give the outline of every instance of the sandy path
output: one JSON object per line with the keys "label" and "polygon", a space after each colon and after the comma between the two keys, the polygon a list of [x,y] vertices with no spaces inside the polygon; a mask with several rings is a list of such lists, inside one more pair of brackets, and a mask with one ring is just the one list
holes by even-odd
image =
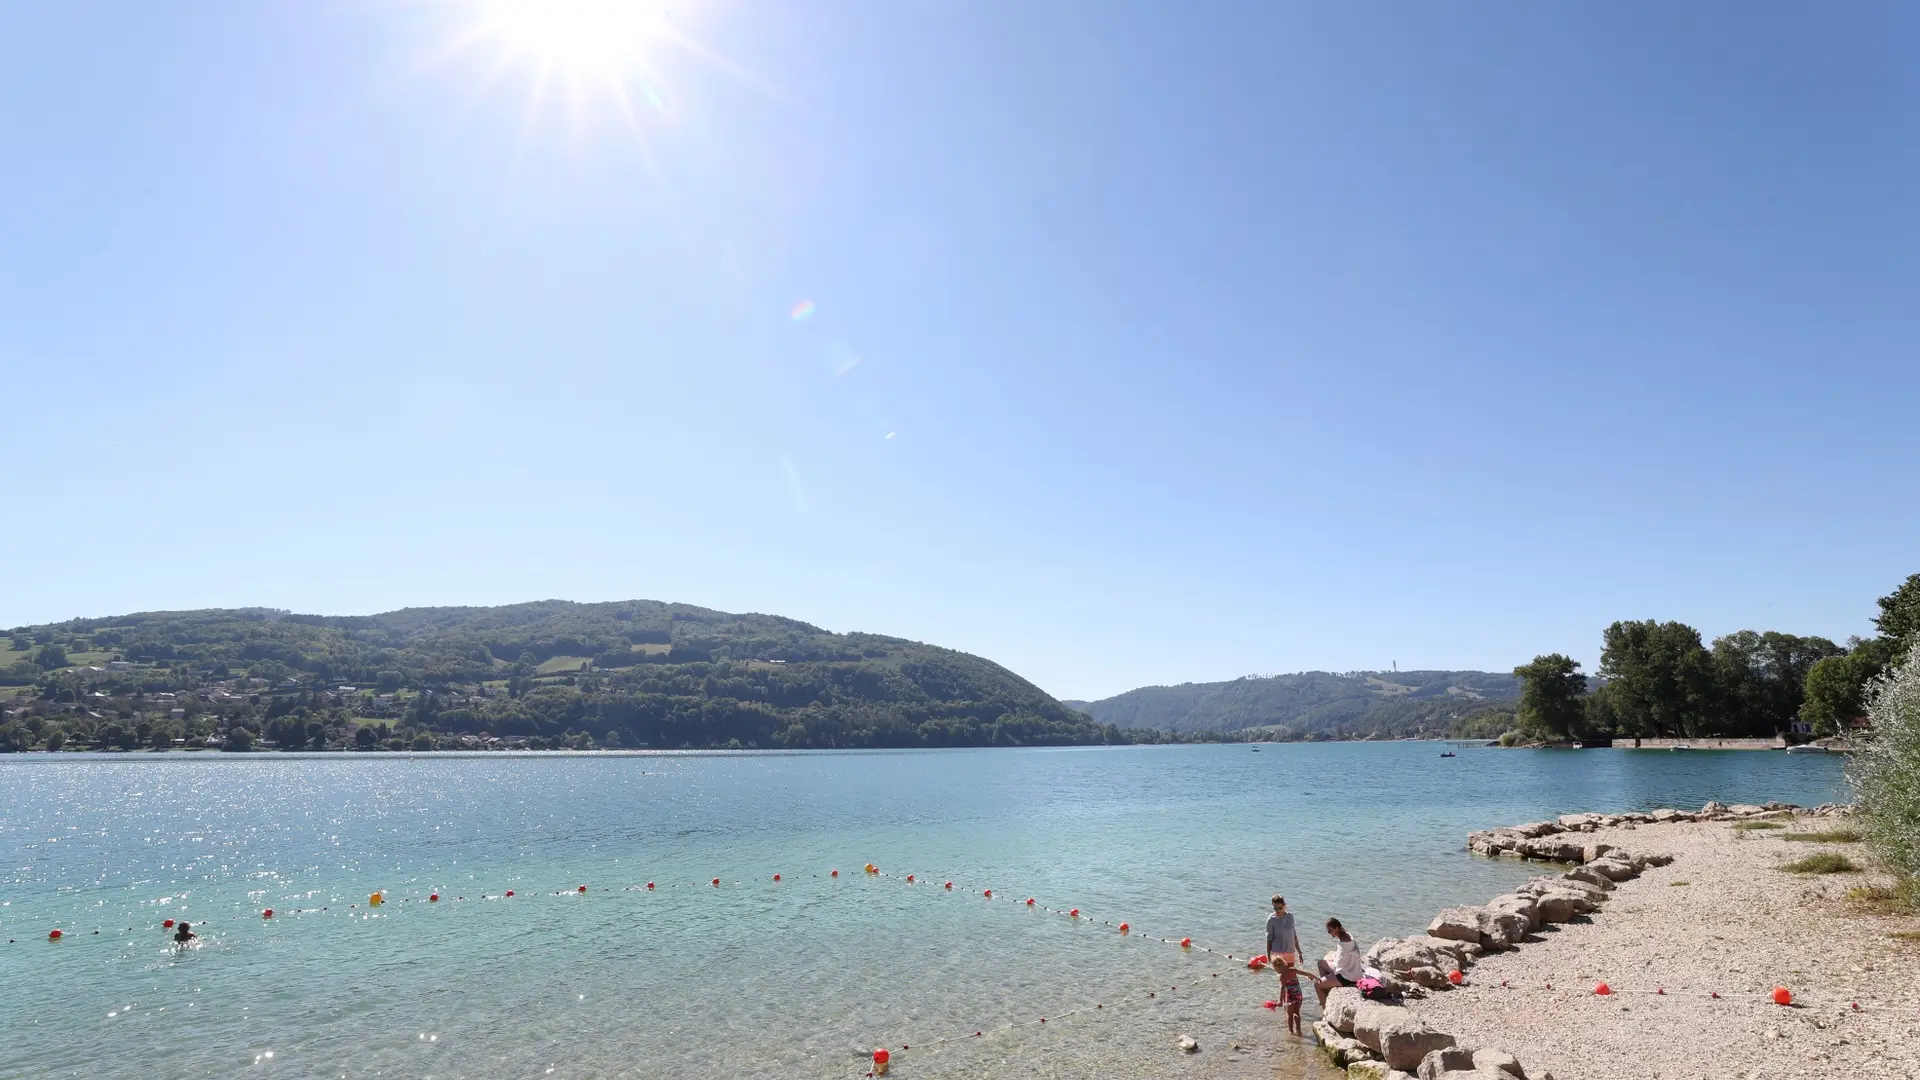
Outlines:
{"label": "sandy path", "polygon": [[[1622,884],[1590,921],[1552,928],[1514,951],[1485,958],[1469,971],[1470,986],[1414,1003],[1415,1012],[1468,1045],[1497,1046],[1516,1055],[1534,1077],[1548,1070],[1559,1080],[1706,1080],[1819,1077],[1920,1077],[1920,941],[1892,937],[1893,932],[1920,929],[1920,919],[1858,914],[1844,900],[1847,889],[1870,879],[1859,873],[1812,876],[1783,873],[1778,864],[1815,852],[1835,849],[1863,862],[1859,845],[1786,842],[1779,832],[1736,833],[1726,821],[1617,826],[1586,837],[1633,851],[1671,853],[1675,861]],[[1788,824],[1795,831],[1830,829],[1844,820],[1799,818]],[[1765,999],[1780,984],[1790,988],[1797,1002],[1785,1009]],[[1597,997],[1592,990],[1601,980],[1626,993]]]}

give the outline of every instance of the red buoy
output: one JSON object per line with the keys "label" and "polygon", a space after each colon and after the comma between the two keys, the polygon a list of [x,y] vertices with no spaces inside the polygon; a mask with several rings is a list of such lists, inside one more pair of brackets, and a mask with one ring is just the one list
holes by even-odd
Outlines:
{"label": "red buoy", "polygon": [[954,887],[952,882],[949,881],[945,883],[944,889],[950,890]]}
{"label": "red buoy", "polygon": [[1786,1006],[1792,1003],[1792,995],[1788,989],[1782,986],[1774,989],[1772,993],[1772,999],[1777,1005]]}
{"label": "red buoy", "polygon": [[1595,986],[1593,993],[1598,996],[1609,996],[1612,992],[1610,986],[1605,982],[1601,982]]}
{"label": "red buoy", "polygon": [[714,887],[719,887],[721,883],[720,879],[717,877],[711,880],[711,885]]}
{"label": "red buoy", "polygon": [[268,919],[272,918],[274,913],[272,908],[263,909],[262,916],[263,918]]}
{"label": "red buoy", "polygon": [[583,894],[587,892],[587,888],[584,884],[577,887],[577,892]]}
{"label": "red buoy", "polygon": [[984,898],[988,899],[992,898],[992,889],[986,889],[983,894]]}
{"label": "red buoy", "polygon": [[1663,987],[1656,987],[1656,995],[1660,996],[1664,996],[1665,992]]}
{"label": "red buoy", "polygon": [[906,878],[907,883],[914,883],[915,879],[915,875],[909,874]]}
{"label": "red buoy", "polygon": [[513,890],[507,890],[505,894],[506,897],[513,897],[515,894]]}
{"label": "red buoy", "polygon": [[1035,899],[1030,897],[1025,901],[1026,906],[1031,907],[1035,905]]}
{"label": "red buoy", "polygon": [[1272,1011],[1278,1008],[1278,1002],[1271,1000],[1267,1000],[1262,1003],[1262,1008]]}
{"label": "red buoy", "polygon": [[1122,922],[1118,928],[1120,933],[1125,934],[1130,933],[1130,927],[1128,923]]}
{"label": "red buoy", "polygon": [[1192,942],[1190,937],[1183,937],[1180,942],[1180,946],[1183,948],[1191,948]]}
{"label": "red buoy", "polygon": [[646,885],[646,889],[651,890],[655,890],[655,882],[649,881]]}
{"label": "red buoy", "polygon": [[1709,997],[1712,999],[1719,999],[1720,995],[1716,992],[1710,992]]}
{"label": "red buoy", "polygon": [[175,925],[175,920],[171,919],[166,919],[163,923],[163,927],[169,929],[173,928]]}
{"label": "red buoy", "polygon": [[773,875],[773,881],[778,882],[782,880],[782,876],[777,873]]}
{"label": "red buoy", "polygon": [[428,898],[430,902],[438,902],[440,898],[438,893],[432,893]]}
{"label": "red buoy", "polygon": [[873,1053],[873,1060],[876,1065],[887,1065],[890,1061],[890,1052],[885,1048],[878,1048]]}
{"label": "red buoy", "polygon": [[1458,986],[1463,982],[1464,976],[1463,972],[1458,969],[1448,972],[1447,979],[1451,985]]}
{"label": "red buoy", "polygon": [[830,871],[830,876],[836,878],[839,876],[839,872],[836,868]]}
{"label": "red buoy", "polygon": [[1070,909],[1069,916],[1073,918],[1078,918],[1080,913],[1078,908]]}
{"label": "red buoy", "polygon": [[59,941],[63,936],[63,931],[59,929],[54,929],[49,932],[48,937],[50,941]]}

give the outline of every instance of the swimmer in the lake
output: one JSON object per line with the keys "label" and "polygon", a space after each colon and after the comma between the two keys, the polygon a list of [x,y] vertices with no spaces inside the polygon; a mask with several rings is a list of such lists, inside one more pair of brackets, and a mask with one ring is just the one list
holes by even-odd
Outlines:
{"label": "swimmer in the lake", "polygon": [[190,923],[180,922],[173,939],[176,943],[184,945],[193,940],[198,936],[191,931]]}

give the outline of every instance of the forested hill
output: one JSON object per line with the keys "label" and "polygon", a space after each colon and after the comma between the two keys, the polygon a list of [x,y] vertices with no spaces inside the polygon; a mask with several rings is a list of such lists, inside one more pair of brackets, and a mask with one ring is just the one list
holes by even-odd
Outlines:
{"label": "forested hill", "polygon": [[265,609],[156,612],[17,628],[0,651],[0,746],[190,746],[262,743],[282,747],[434,748],[483,742],[576,747],[869,747],[1072,744],[1128,741],[992,661],[949,649],[874,634],[838,634],[792,619],[638,600],[595,604],[549,601],[499,607],[417,608],[364,617],[309,616]]}
{"label": "forested hill", "polygon": [[1388,736],[1447,733],[1454,719],[1518,697],[1520,683],[1513,675],[1473,671],[1411,671],[1403,672],[1303,673],[1217,682],[1143,687],[1097,702],[1068,702],[1103,724],[1178,732],[1264,730],[1276,738]]}

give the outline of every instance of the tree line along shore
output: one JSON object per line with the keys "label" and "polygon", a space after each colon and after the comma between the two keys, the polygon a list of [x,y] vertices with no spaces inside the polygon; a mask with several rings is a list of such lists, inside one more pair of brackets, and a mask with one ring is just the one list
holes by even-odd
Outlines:
{"label": "tree line along shore", "polygon": [[1877,601],[1876,635],[1837,644],[1823,637],[1745,630],[1719,637],[1707,646],[1696,629],[1678,621],[1617,621],[1604,630],[1597,679],[1581,673],[1581,663],[1561,653],[1543,654],[1513,670],[1521,685],[1517,702],[1482,709],[1454,723],[1454,737],[1499,739],[1505,745],[1605,743],[1615,739],[1783,738],[1793,742],[1850,735],[1866,726],[1869,688],[1920,639],[1920,574],[1914,574]]}

